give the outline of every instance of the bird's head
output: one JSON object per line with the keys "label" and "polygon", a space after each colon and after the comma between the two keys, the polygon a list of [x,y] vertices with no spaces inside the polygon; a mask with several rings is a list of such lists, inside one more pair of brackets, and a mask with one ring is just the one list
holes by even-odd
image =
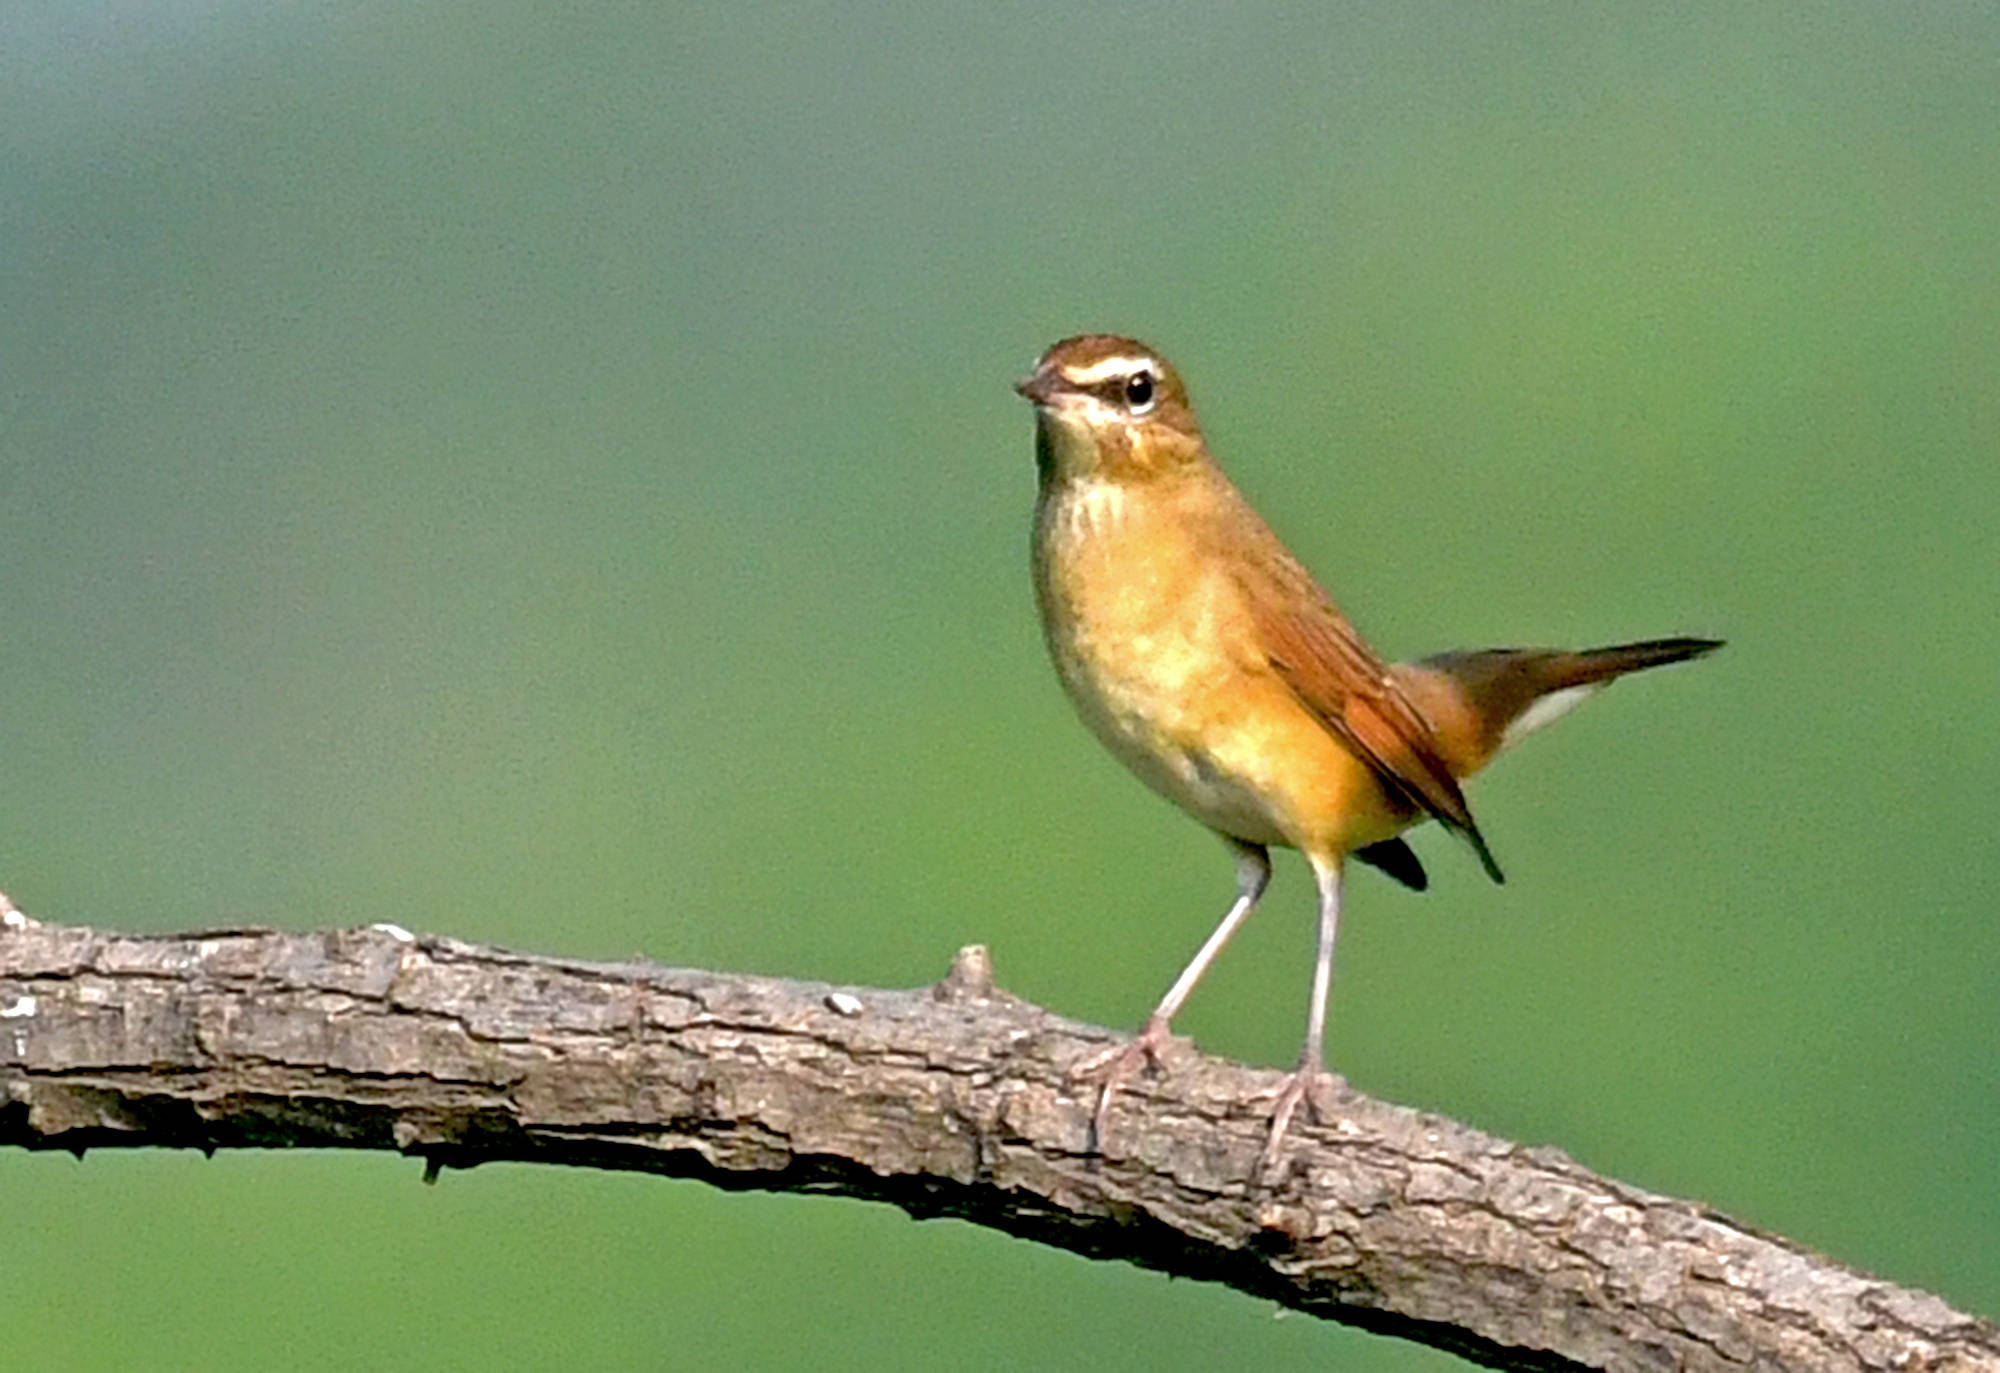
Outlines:
{"label": "bird's head", "polygon": [[1203,459],[1203,441],[1182,380],[1170,363],[1154,350],[1128,337],[1089,333],[1065,339],[1047,350],[1015,389],[1035,405],[1038,419],[1037,458],[1043,481],[1135,478]]}

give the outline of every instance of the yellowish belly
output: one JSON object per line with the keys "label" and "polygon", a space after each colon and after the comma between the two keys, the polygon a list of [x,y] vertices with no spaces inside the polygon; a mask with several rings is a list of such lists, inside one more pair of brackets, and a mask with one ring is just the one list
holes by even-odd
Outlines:
{"label": "yellowish belly", "polygon": [[1371,769],[1307,711],[1240,635],[1244,616],[1230,585],[1186,561],[1158,558],[1156,548],[1130,547],[1117,558],[1075,556],[1054,563],[1038,558],[1038,583],[1049,650],[1065,690],[1088,728],[1143,781],[1211,828],[1249,842],[1342,853],[1389,837],[1408,824],[1410,815],[1390,802]]}

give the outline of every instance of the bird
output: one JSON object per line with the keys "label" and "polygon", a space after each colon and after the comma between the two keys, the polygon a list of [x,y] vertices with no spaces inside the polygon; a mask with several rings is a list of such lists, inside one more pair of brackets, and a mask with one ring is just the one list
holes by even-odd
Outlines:
{"label": "bird", "polygon": [[1275,1092],[1261,1168],[1277,1164],[1295,1111],[1327,1080],[1323,1038],[1349,859],[1421,892],[1429,879],[1418,857],[1399,835],[1431,819],[1462,839],[1492,882],[1505,879],[1461,786],[1497,755],[1628,673],[1698,658],[1723,646],[1719,639],[1674,636],[1585,649],[1509,648],[1446,652],[1413,662],[1385,663],[1211,457],[1181,375],[1157,350],[1126,336],[1084,333],[1053,344],[1014,388],[1034,406],[1037,481],[1032,540],[1033,585],[1045,642],[1061,686],[1089,731],[1140,779],[1218,835],[1236,859],[1236,894],[1225,914],[1133,1038],[1073,1067],[1074,1080],[1102,1079],[1092,1126],[1102,1153],[1116,1089],[1144,1065],[1158,1066],[1176,1013],[1266,891],[1274,846],[1299,850],[1312,871],[1317,895],[1317,940],[1303,1044],[1295,1068]]}

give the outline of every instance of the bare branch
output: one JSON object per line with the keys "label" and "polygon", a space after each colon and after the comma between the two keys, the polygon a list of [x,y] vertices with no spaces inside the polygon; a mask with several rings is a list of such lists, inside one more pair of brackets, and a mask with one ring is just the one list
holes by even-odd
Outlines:
{"label": "bare branch", "polygon": [[1124,1093],[1103,1158],[1089,1140],[1091,1093],[1066,1079],[1068,1066],[1113,1038],[995,991],[983,952],[968,950],[938,987],[890,991],[524,956],[387,928],[309,934],[233,930],[136,938],[39,924],[0,911],[0,1143],[29,1147],[342,1147],[402,1150],[438,1168],[516,1159],[697,1177],[724,1187],[835,1192],[893,1202],[917,1216],[952,1215],[1062,1247],[1225,1284],[1303,1311],[1426,1342],[1500,1368],[1649,1370],[2000,1370],[2000,1331],[1927,1294],[1887,1284],[1704,1209],[1593,1175],[1553,1149],[1524,1148],[1441,1118],[1344,1091],[1295,1128],[1283,1178],[1252,1184],[1274,1075],[1177,1048],[1166,1071]]}

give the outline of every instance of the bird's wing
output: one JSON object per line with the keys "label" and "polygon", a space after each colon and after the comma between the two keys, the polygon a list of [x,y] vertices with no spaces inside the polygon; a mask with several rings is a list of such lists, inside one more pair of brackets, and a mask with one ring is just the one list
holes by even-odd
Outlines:
{"label": "bird's wing", "polygon": [[1297,565],[1286,559],[1280,575],[1304,585],[1244,586],[1270,664],[1294,695],[1333,733],[1371,765],[1391,791],[1465,837],[1494,882],[1505,880],[1474,820],[1464,796],[1440,753],[1429,725],[1382,662]]}
{"label": "bird's wing", "polygon": [[1352,857],[1374,867],[1413,891],[1421,892],[1426,890],[1428,885],[1427,875],[1415,853],[1404,840],[1397,838],[1384,841],[1355,850]]}

